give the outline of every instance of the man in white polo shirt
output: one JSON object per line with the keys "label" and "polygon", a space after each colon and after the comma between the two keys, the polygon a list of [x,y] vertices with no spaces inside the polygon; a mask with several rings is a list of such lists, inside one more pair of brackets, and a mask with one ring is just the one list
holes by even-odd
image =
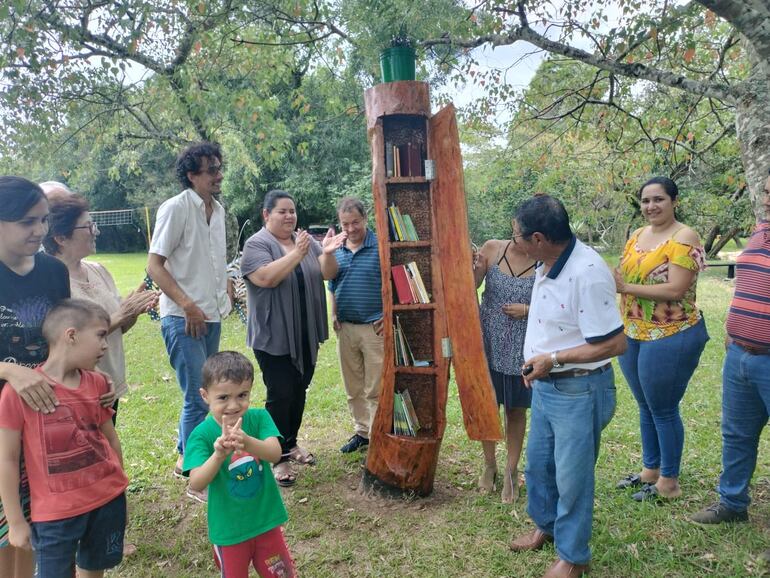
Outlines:
{"label": "man in white polo shirt", "polygon": [[537,527],[534,531],[513,541],[510,549],[517,551],[540,549],[547,541],[554,541],[558,557],[543,578],[577,577],[588,571],[594,495],[594,467],[598,455],[601,432],[613,416],[616,402],[613,371],[609,360],[626,349],[626,341],[616,301],[615,284],[610,270],[598,254],[575,238],[570,228],[568,215],[562,203],[553,197],[542,195],[525,201],[515,213],[513,241],[522,245],[530,256],[538,261],[524,347],[524,380],[533,390],[530,431],[527,446],[526,478],[528,493],[528,512]]}
{"label": "man in white polo shirt", "polygon": [[[220,193],[223,178],[222,154],[216,143],[203,142],[190,146],[179,155],[176,164],[177,177],[186,190],[164,202],[158,210],[148,260],[148,273],[163,292],[160,301],[161,329],[166,348],[183,394],[183,406],[179,422],[178,459],[174,474],[182,476],[182,459],[186,442],[193,429],[206,418],[208,408],[199,394],[202,367],[207,358],[218,351],[222,319],[229,313],[231,305],[227,292],[225,224],[224,209],[214,196]],[[188,495],[200,501],[205,501],[205,495],[188,489]]]}

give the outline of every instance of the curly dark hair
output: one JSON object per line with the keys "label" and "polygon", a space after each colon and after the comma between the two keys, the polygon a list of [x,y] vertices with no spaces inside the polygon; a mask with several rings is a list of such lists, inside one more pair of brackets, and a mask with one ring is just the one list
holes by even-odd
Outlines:
{"label": "curly dark hair", "polygon": [[49,200],[49,229],[43,241],[43,246],[46,252],[51,255],[58,255],[61,249],[54,237],[61,236],[70,238],[74,232],[75,227],[79,218],[90,210],[89,203],[81,194],[68,194],[50,195]]}
{"label": "curly dark hair", "polygon": [[201,142],[192,145],[181,152],[177,158],[176,163],[176,174],[181,184],[186,188],[191,188],[192,184],[187,176],[187,172],[197,173],[200,171],[203,158],[210,159],[215,158],[222,162],[222,155],[219,143],[209,142]]}

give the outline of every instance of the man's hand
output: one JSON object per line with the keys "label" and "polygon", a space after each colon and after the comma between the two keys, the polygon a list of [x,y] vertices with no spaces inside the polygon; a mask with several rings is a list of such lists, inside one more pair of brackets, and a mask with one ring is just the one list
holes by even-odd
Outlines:
{"label": "man's hand", "polygon": [[552,369],[553,365],[550,354],[541,354],[526,360],[522,368],[522,374],[527,366],[532,366],[532,371],[527,374],[522,376],[526,387],[531,387],[531,382],[537,379],[542,378],[548,375]]}
{"label": "man's hand", "polygon": [[30,525],[24,520],[16,524],[9,525],[8,536],[9,542],[11,546],[25,550],[32,550]]}
{"label": "man's hand", "polygon": [[332,322],[334,331],[339,331],[341,327],[341,323],[338,320],[336,316],[332,318]]}
{"label": "man's hand", "polygon": [[36,371],[30,368],[13,364],[7,364],[7,375],[6,379],[26,404],[34,410],[44,413],[52,413],[56,408],[59,403],[54,393],[52,386],[48,383],[43,375]]}
{"label": "man's hand", "polygon": [[206,320],[208,319],[202,310],[194,303],[191,303],[184,307],[185,321],[185,333],[190,336],[197,339],[197,338],[205,336],[207,332]]}
{"label": "man's hand", "polygon": [[338,248],[342,246],[347,238],[347,233],[345,232],[335,235],[333,229],[330,227],[322,242],[322,245],[324,254],[330,254],[335,252]]}

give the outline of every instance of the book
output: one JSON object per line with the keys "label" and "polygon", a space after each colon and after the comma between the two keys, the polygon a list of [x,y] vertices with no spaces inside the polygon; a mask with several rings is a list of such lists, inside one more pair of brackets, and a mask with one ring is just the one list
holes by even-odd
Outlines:
{"label": "book", "polygon": [[394,163],[393,148],[390,143],[386,143],[385,148],[386,177],[394,177]]}
{"label": "book", "polygon": [[399,218],[400,212],[397,207],[393,204],[388,208],[389,214],[393,222],[394,227],[396,232],[396,239],[394,240],[400,241],[404,240],[404,231]]}
{"label": "book", "polygon": [[408,162],[409,176],[424,176],[424,171],[422,165],[422,156],[420,146],[416,143],[409,143],[407,151]]}
{"label": "book", "polygon": [[419,241],[419,237],[410,216],[407,214],[402,215],[405,226],[406,230],[407,230],[408,240],[413,241]]}
{"label": "book", "polygon": [[412,261],[406,264],[405,266],[410,277],[413,282],[415,289],[415,294],[417,298],[417,302],[424,303],[430,303],[430,297],[428,294],[416,263]]}
{"label": "book", "polygon": [[407,410],[405,406],[404,398],[400,392],[394,392],[393,423],[393,430],[396,435],[415,437],[415,431],[407,416]]}
{"label": "book", "polygon": [[420,430],[421,427],[410,395],[408,389],[404,389],[401,393],[402,400],[405,406],[406,414],[412,426],[412,429],[415,433]]}
{"label": "book", "polygon": [[408,274],[404,265],[397,265],[392,267],[392,276],[399,304],[407,304],[416,303],[417,301],[415,297],[412,293],[409,281]]}

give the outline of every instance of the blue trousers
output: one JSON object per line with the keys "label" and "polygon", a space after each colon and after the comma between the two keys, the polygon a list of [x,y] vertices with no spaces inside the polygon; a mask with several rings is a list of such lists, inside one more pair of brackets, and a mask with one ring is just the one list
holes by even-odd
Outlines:
{"label": "blue trousers", "polygon": [[202,382],[201,370],[207,358],[218,352],[221,330],[221,322],[206,322],[207,333],[204,337],[193,338],[185,333],[185,321],[183,317],[169,315],[161,319],[161,330],[171,365],[175,370],[183,398],[183,405],[179,423],[179,435],[177,449],[183,455],[186,442],[193,429],[205,419],[208,409],[199,392]]}
{"label": "blue trousers", "polygon": [[679,404],[684,395],[690,379],[697,366],[702,352],[709,338],[705,323],[703,319],[694,326],[668,337],[649,341],[642,341],[629,338],[626,352],[618,358],[619,364],[639,408],[643,461],[644,468],[659,469],[662,476],[672,478],[679,476],[684,440],[684,429],[679,410]]}
{"label": "blue trousers", "polygon": [[761,432],[767,422],[770,409],[770,355],[753,355],[734,344],[729,344],[723,367],[722,421],[722,462],[723,468],[718,487],[721,502],[729,508],[736,511],[745,511],[750,504],[749,485],[756,466],[758,445]]}
{"label": "blue trousers", "polygon": [[589,545],[592,529],[594,490],[594,469],[599,450],[601,432],[613,417],[616,405],[616,397],[613,369],[609,366],[604,372],[588,376],[568,378],[536,380],[533,384],[529,439],[527,445],[526,479],[528,496],[528,513],[536,525],[544,532],[554,537],[558,555],[563,560],[576,564],[587,564],[591,557]]}

